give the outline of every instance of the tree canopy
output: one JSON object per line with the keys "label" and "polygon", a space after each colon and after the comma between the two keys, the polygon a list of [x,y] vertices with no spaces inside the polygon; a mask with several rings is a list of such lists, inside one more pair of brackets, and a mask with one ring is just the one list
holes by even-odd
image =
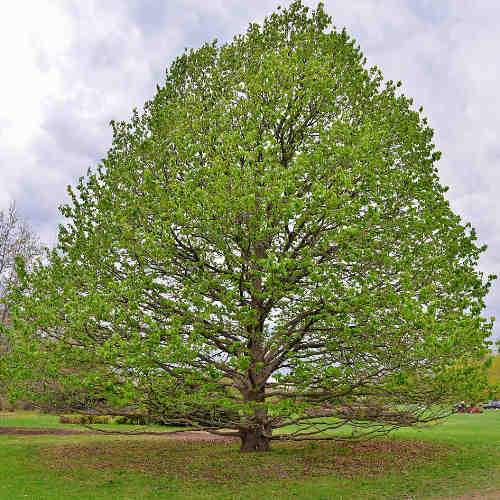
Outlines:
{"label": "tree canopy", "polygon": [[[148,414],[218,432],[230,431],[242,438],[242,450],[266,450],[271,439],[328,439],[325,430],[348,425],[353,436],[414,424],[443,415],[455,402],[484,388],[484,370],[477,364],[486,354],[492,323],[481,315],[492,277],[478,271],[478,259],[484,248],[476,244],[475,231],[451,210],[436,170],[439,159],[426,118],[400,90],[400,83],[385,82],[378,67],[369,68],[357,43],[343,30],[337,30],[321,4],[312,11],[296,0],[225,44],[208,43],[196,50],[187,50],[171,64],[154,98],[126,122],[112,122],[114,139],[106,158],[70,191],[71,201],[61,209],[68,222],[60,227],[58,243],[48,262],[24,274],[23,284],[11,298],[15,321],[10,331],[23,367],[18,377],[37,372],[77,391],[85,387],[86,399],[73,398],[72,407]],[[294,431],[282,436],[274,430],[295,423]]]}

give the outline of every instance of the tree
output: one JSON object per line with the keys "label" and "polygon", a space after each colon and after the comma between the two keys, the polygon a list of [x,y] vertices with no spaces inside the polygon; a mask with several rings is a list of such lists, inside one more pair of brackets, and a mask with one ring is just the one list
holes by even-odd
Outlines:
{"label": "tree", "polygon": [[16,259],[20,258],[29,265],[33,262],[36,257],[40,255],[41,249],[39,241],[27,223],[19,217],[14,203],[12,203],[6,212],[0,209],[0,324],[4,324],[7,320],[8,316],[8,310],[5,303],[1,300],[6,294],[9,288],[15,285],[17,281],[17,275],[15,269]]}
{"label": "tree", "polygon": [[[16,259],[20,258],[24,260],[29,267],[36,257],[40,255],[40,245],[38,239],[34,234],[28,224],[19,217],[14,202],[9,207],[7,211],[0,210],[0,328],[8,323],[9,315],[9,311],[7,305],[3,300],[9,289],[13,287],[17,282],[17,274],[15,270],[15,265]],[[4,358],[9,348],[9,344],[6,337],[0,331],[0,409],[2,405],[2,398],[5,394],[4,367]]]}
{"label": "tree", "polygon": [[[271,439],[331,439],[324,431],[348,424],[355,436],[423,422],[443,415],[455,401],[484,387],[484,371],[478,364],[487,351],[491,322],[480,316],[492,276],[485,277],[476,267],[482,250],[472,228],[451,211],[438,177],[436,163],[439,158],[426,120],[393,81],[385,82],[378,68],[368,68],[359,48],[346,32],[334,29],[321,4],[313,12],[296,0],[221,47],[215,42],[187,51],[174,61],[155,97],[127,122],[113,123],[114,139],[107,157],[70,191],[71,201],[61,209],[68,222],[60,228],[58,244],[47,263],[24,275],[23,284],[10,299],[16,317],[10,332],[19,353],[24,353],[23,369],[43,370],[69,387],[84,387],[92,393],[95,409],[155,414],[216,432],[227,430],[241,438],[243,451],[267,451]],[[296,430],[284,436],[272,432],[292,423]]]}
{"label": "tree", "polygon": [[500,355],[491,355],[491,364],[488,370],[488,380],[490,384],[493,388],[493,394],[495,398],[500,398]]}

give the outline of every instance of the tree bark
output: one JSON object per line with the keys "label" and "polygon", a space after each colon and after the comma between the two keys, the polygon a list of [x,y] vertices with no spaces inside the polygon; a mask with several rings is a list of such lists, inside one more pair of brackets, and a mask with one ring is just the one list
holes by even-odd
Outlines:
{"label": "tree bark", "polygon": [[[267,409],[263,407],[256,407],[252,416],[248,418],[247,425],[241,428],[240,431],[241,446],[240,450],[244,452],[262,452],[269,451],[272,432],[272,427],[268,415]],[[264,390],[262,388],[255,396],[249,399],[260,403],[264,402]]]}
{"label": "tree bark", "polygon": [[[264,452],[269,450],[272,430],[265,404],[265,386],[268,375],[263,376],[261,364],[264,364],[265,352],[263,341],[264,324],[267,313],[264,306],[262,295],[263,285],[259,260],[264,258],[266,253],[266,244],[262,241],[255,241],[253,245],[254,259],[247,263],[252,277],[251,303],[258,323],[251,323],[247,325],[248,347],[251,359],[250,365],[247,371],[247,383],[242,393],[245,402],[256,403],[252,413],[248,414],[246,421],[240,429],[241,452]],[[262,154],[259,152],[259,161],[262,162]],[[260,204],[257,196],[256,207]]]}
{"label": "tree bark", "polygon": [[262,452],[269,451],[270,445],[270,438],[268,434],[263,432],[262,429],[256,428],[251,428],[240,431],[241,445],[240,450],[243,452]]}

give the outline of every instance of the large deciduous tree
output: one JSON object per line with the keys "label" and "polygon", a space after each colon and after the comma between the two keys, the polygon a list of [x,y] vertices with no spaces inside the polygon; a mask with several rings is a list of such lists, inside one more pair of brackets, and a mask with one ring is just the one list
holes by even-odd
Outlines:
{"label": "large deciduous tree", "polygon": [[[480,316],[491,280],[476,269],[483,248],[476,244],[474,231],[451,211],[438,178],[433,133],[423,116],[391,81],[385,83],[378,68],[368,68],[357,44],[345,31],[336,30],[321,5],[312,12],[296,0],[225,44],[209,43],[175,59],[155,97],[127,123],[113,123],[114,137],[108,156],[71,191],[71,201],[62,210],[68,221],[60,230],[58,245],[48,263],[25,275],[23,286],[11,297],[15,318],[11,334],[27,365],[54,375],[60,383],[89,390],[96,408],[143,412],[217,432],[229,432],[240,436],[243,450],[267,450],[271,439],[305,439],[330,438],[323,431],[348,424],[354,436],[414,424],[442,415],[457,399],[472,398],[484,379],[478,361],[484,358],[492,323]],[[287,435],[272,431],[296,423]]]}

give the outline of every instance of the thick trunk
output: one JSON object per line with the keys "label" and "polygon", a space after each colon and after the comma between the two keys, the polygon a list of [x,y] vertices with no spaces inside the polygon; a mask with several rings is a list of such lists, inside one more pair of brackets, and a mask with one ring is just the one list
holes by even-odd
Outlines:
{"label": "thick trunk", "polygon": [[240,450],[243,452],[264,452],[269,450],[270,442],[269,435],[263,433],[261,429],[246,429],[240,432],[241,442],[241,446]]}
{"label": "thick trunk", "polygon": [[[262,407],[256,407],[252,416],[248,418],[247,425],[240,429],[241,451],[248,452],[261,452],[269,450],[272,431],[272,427],[268,416],[267,409]],[[259,401],[263,401],[263,391],[261,391],[257,398]]]}
{"label": "thick trunk", "polygon": [[242,392],[244,401],[255,405],[252,411],[250,411],[240,429],[241,451],[246,452],[263,452],[269,450],[272,429],[265,403],[265,386],[267,378],[262,369],[265,357],[265,352],[263,331],[267,312],[264,307],[263,298],[263,286],[260,265],[256,264],[258,260],[265,257],[266,249],[265,243],[257,240],[254,244],[254,253],[255,261],[248,264],[251,272],[253,288],[251,292],[253,309],[257,323],[253,321],[247,325],[248,341],[248,348],[251,359],[250,365],[247,371],[247,383]]}

